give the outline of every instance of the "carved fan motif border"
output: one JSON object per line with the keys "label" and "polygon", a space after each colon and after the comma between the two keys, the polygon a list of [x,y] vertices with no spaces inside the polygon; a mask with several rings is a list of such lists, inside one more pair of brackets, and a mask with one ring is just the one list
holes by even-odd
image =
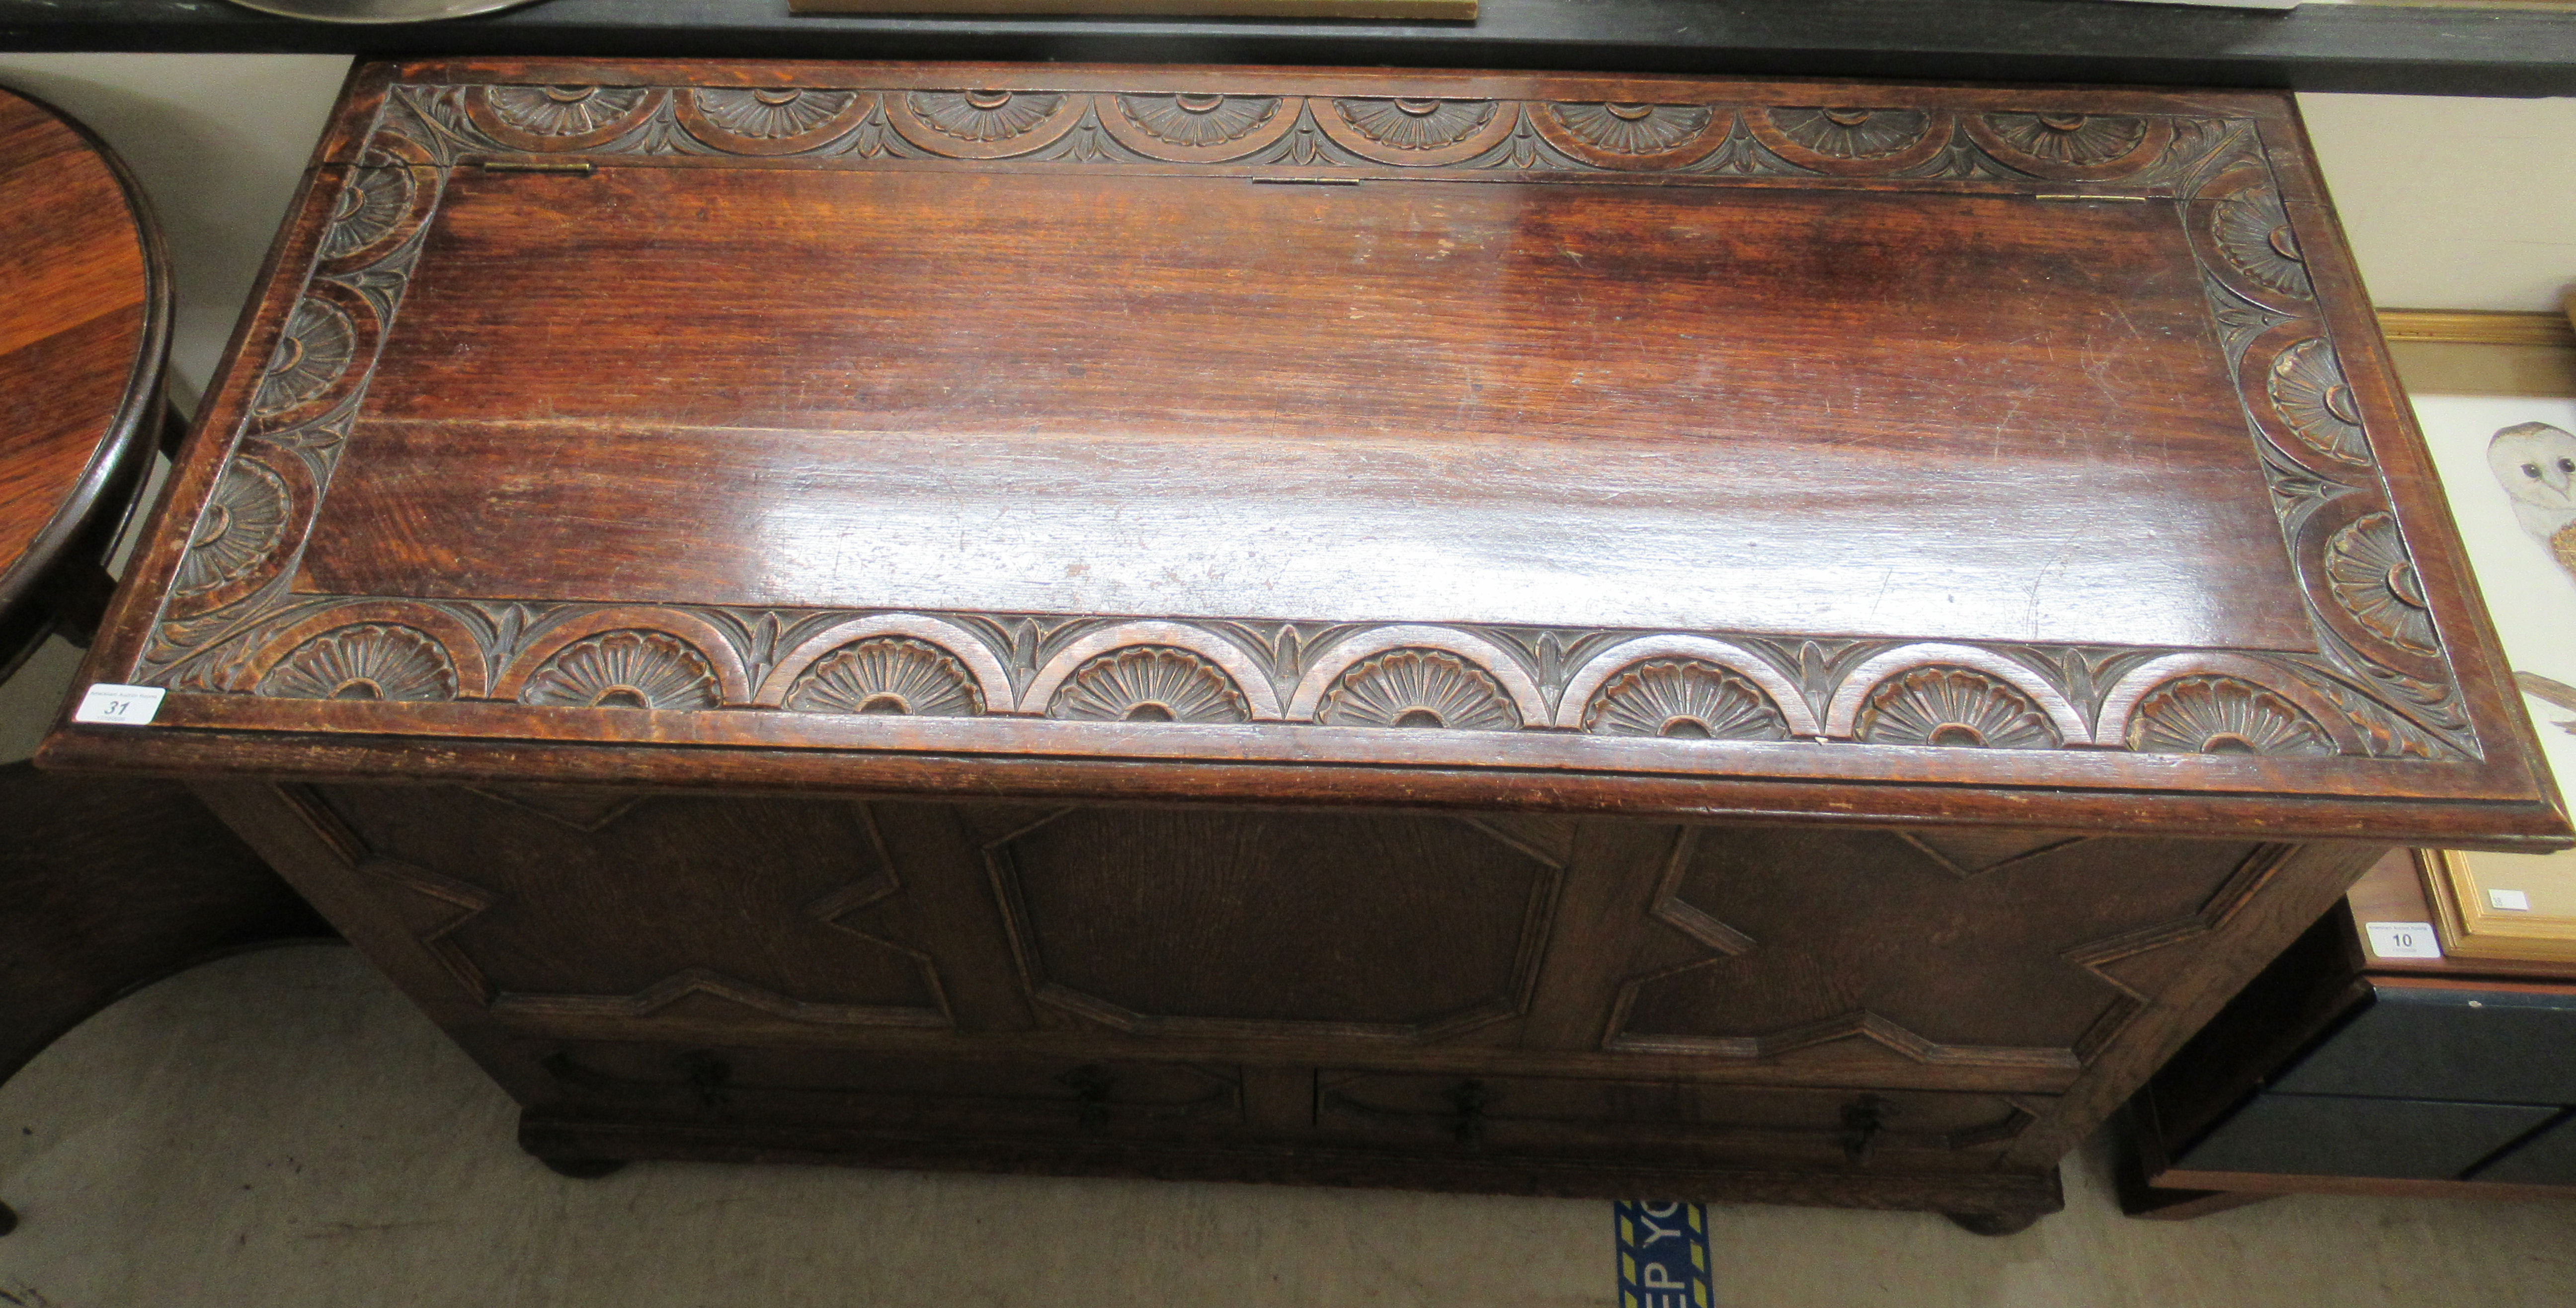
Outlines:
{"label": "carved fan motif border", "polygon": [[395,84],[369,141],[442,164],[530,155],[610,160],[643,156],[725,156],[866,162],[959,160],[1039,163],[1441,169],[1731,179],[1978,181],[2021,187],[2037,182],[2161,189],[2183,184],[2250,124],[2243,120],[2170,116],[1704,103],[1555,102],[1388,96],[1080,91]]}
{"label": "carved fan motif border", "polygon": [[[289,699],[488,700],[541,706],[1194,723],[1294,722],[1360,729],[1571,732],[1659,738],[1684,751],[1700,740],[2460,760],[2482,757],[2275,182],[2249,120],[2001,111],[1171,94],[397,84],[346,182],[130,679],[184,690]],[[2317,633],[2320,654],[1805,638],[1730,633],[475,601],[294,594],[290,580],[450,171],[480,157],[810,156],[865,162],[931,159],[1473,170],[1828,186],[1942,180],[2072,201],[2101,193],[2169,201],[2201,264],[2211,312]]]}

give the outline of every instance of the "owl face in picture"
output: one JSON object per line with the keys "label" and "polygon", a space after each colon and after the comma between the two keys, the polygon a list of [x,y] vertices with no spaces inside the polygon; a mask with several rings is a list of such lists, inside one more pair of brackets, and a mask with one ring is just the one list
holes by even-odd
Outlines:
{"label": "owl face in picture", "polygon": [[2547,510],[2576,511],[2576,435],[2545,423],[2529,422],[2503,428],[2492,437],[2487,459],[2499,483],[2518,504]]}

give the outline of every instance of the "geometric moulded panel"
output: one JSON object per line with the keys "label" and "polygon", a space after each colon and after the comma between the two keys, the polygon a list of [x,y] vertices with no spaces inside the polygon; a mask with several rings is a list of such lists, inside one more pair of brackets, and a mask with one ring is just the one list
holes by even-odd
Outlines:
{"label": "geometric moulded panel", "polygon": [[2075,1067],[2113,1035],[2191,952],[2183,946],[2216,926],[2271,863],[2247,843],[1897,833],[1790,827],[1739,827],[1686,831],[1677,844],[1654,915],[1699,944],[1697,960],[1629,979],[1609,1047],[1759,1059],[1837,1040],[1867,1039],[1917,1062]]}
{"label": "geometric moulded panel", "polygon": [[1032,996],[1044,1003],[1120,1030],[1173,1034],[1432,1040],[1516,1015],[1526,1003],[1561,868],[1556,859],[1478,822],[1442,818],[1084,808],[1064,811],[992,843],[986,853]]}
{"label": "geometric moulded panel", "polygon": [[902,891],[881,854],[864,807],[842,803],[616,796],[551,788],[479,791],[333,787],[326,802],[365,843],[364,882],[458,978],[502,1016],[646,1017],[722,1008],[801,1023],[948,1027],[936,972],[924,955],[886,936]]}

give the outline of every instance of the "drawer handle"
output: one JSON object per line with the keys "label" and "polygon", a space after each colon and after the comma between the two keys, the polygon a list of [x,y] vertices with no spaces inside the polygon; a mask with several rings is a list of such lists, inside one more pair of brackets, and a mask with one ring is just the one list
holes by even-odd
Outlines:
{"label": "drawer handle", "polygon": [[1486,1118],[1485,1112],[1492,1099],[1481,1081],[1469,1079],[1450,1089],[1444,1096],[1454,1110],[1452,1126],[1454,1137],[1458,1144],[1471,1149],[1480,1147],[1484,1139]]}
{"label": "drawer handle", "polygon": [[1077,1127],[1084,1132],[1098,1132],[1107,1128],[1110,1116],[1109,1096],[1116,1079],[1095,1063],[1078,1067],[1058,1078],[1059,1082],[1075,1091],[1078,1108]]}
{"label": "drawer handle", "polygon": [[1890,1115],[1890,1105],[1876,1094],[1865,1094],[1841,1107],[1840,1115],[1843,1129],[1840,1138],[1847,1161],[1854,1166],[1868,1166],[1878,1144],[1885,1131],[1885,1118]]}

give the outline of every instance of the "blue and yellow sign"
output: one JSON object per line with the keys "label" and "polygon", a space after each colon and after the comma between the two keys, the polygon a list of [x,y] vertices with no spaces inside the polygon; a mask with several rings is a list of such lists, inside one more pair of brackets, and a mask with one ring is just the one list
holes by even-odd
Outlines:
{"label": "blue and yellow sign", "polygon": [[1620,1308],[1713,1308],[1705,1205],[1690,1203],[1647,1203],[1622,1201],[1614,1204],[1620,1298]]}

